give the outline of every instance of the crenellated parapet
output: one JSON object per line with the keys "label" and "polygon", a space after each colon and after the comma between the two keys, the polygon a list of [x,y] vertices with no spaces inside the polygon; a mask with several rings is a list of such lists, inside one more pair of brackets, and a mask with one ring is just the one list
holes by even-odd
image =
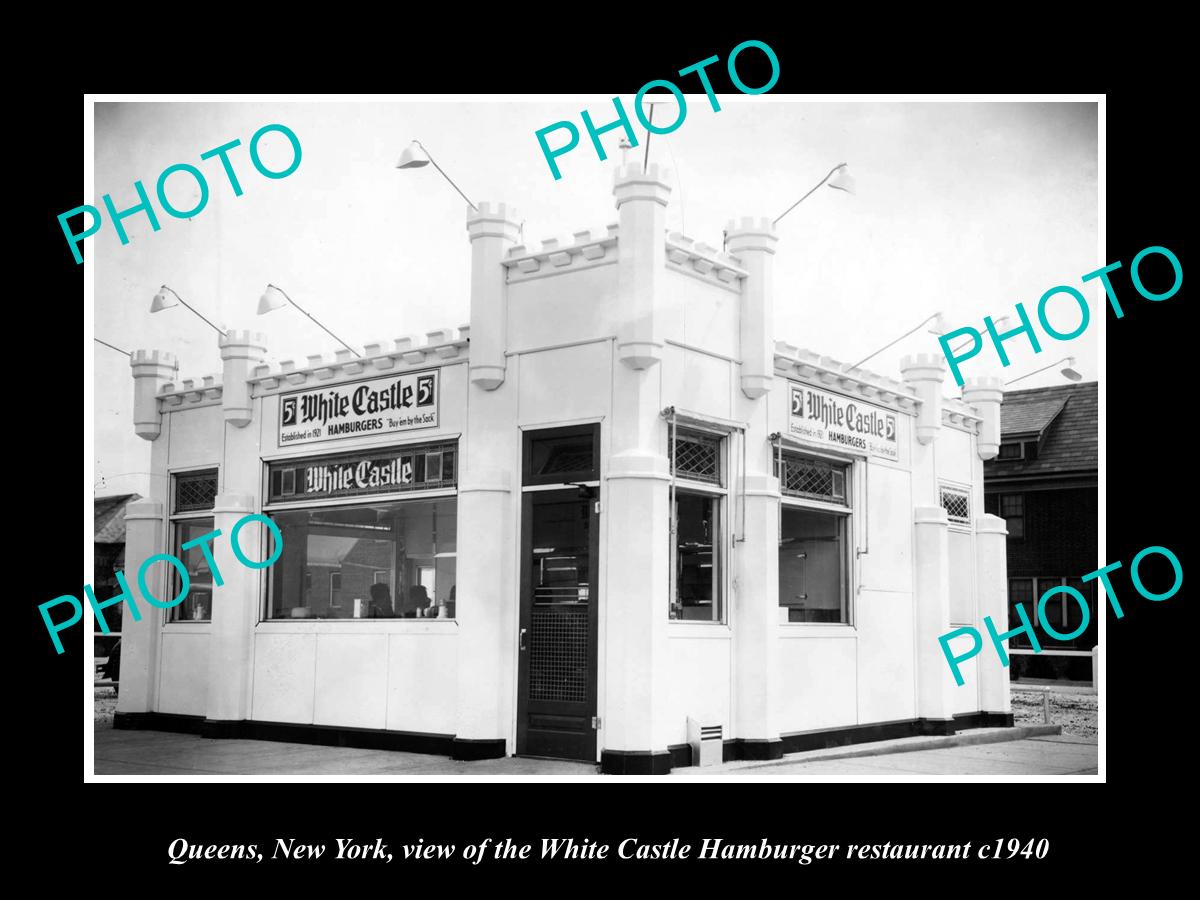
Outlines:
{"label": "crenellated parapet", "polygon": [[741,292],[741,279],[747,278],[749,274],[741,259],[732,253],[722,252],[704,242],[698,242],[676,231],[667,234],[666,245],[667,268],[698,279],[736,294]]}
{"label": "crenellated parapet", "polygon": [[339,380],[394,370],[398,371],[440,365],[449,360],[467,359],[469,347],[468,327],[458,329],[441,329],[427,333],[424,338],[413,336],[370,342],[364,345],[362,358],[358,358],[345,349],[332,354],[309,355],[303,365],[289,359],[273,364],[257,365],[248,379],[255,388],[254,396],[261,396],[280,389],[290,389],[294,386]]}
{"label": "crenellated parapet", "polygon": [[812,383],[828,387],[912,415],[923,403],[919,395],[904,383],[861,368],[850,368],[835,359],[783,342],[776,342],[774,358],[775,374],[786,377],[798,377]]}
{"label": "crenellated parapet", "polygon": [[172,411],[179,408],[209,406],[218,404],[223,399],[224,389],[221,376],[216,373],[162,384],[158,394],[159,407],[161,411]]}
{"label": "crenellated parapet", "polygon": [[509,247],[502,263],[506,270],[508,283],[515,283],[617,263],[616,249],[618,238],[619,226],[614,223],[604,227],[577,231],[569,240],[551,236],[539,242],[530,242]]}

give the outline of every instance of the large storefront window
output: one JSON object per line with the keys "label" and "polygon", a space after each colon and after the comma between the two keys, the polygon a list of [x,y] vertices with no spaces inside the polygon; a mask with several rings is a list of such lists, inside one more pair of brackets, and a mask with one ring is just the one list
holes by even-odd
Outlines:
{"label": "large storefront window", "polygon": [[283,511],[271,513],[282,534],[284,549],[279,561],[271,568],[269,618],[453,618],[455,605],[457,516],[454,498],[404,502]]}
{"label": "large storefront window", "polygon": [[779,564],[779,606],[787,611],[787,622],[849,624],[848,542],[850,530],[849,465],[790,453],[782,453],[777,466],[783,498],[780,515]]}
{"label": "large storefront window", "polygon": [[267,619],[349,619],[454,618],[456,605],[457,497],[445,494],[456,485],[456,444],[444,442],[272,463],[268,477],[269,503],[265,510],[278,526],[283,537],[283,553],[268,572]]}
{"label": "large storefront window", "polygon": [[[213,594],[213,577],[200,544],[185,550],[182,546],[211,532],[215,528],[212,511],[217,491],[217,470],[177,473],[173,478],[172,509],[173,555],[182,561],[187,569],[190,587],[184,600],[166,611],[167,622],[207,622],[211,621]],[[171,567],[172,586],[167,597],[178,596],[181,590],[180,575],[175,568]]]}

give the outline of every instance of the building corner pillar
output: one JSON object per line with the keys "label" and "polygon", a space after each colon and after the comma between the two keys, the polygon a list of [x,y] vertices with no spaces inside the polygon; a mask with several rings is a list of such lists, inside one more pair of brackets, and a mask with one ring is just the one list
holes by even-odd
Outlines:
{"label": "building corner pillar", "polygon": [[619,216],[618,257],[618,298],[622,306],[619,317],[621,324],[617,338],[617,356],[623,364],[634,370],[648,369],[661,361],[663,352],[662,317],[658,312],[666,267],[666,210],[670,197],[669,170],[653,162],[644,168],[640,163],[621,164],[615,172],[613,194]]}
{"label": "building corner pillar", "polygon": [[508,469],[480,468],[468,471],[458,490],[458,547],[471,549],[458,557],[455,616],[458,626],[458,670],[455,735],[452,744],[452,758],[459,760],[502,758],[508,754],[508,706],[501,696],[513,679],[500,676],[512,665],[510,620],[504,614],[512,605],[508,600],[512,569],[510,560],[515,554],[515,542],[502,536],[511,534],[512,478]]}
{"label": "building corner pillar", "polygon": [[784,754],[777,716],[777,705],[779,689],[777,668],[779,621],[778,588],[779,507],[780,499],[778,479],[766,474],[751,474],[746,476],[744,530],[736,547],[732,619],[734,623],[733,643],[736,677],[735,718],[732,737],[738,739],[741,759],[779,759]]}
{"label": "building corner pillar", "polygon": [[159,408],[158,395],[162,388],[177,376],[178,364],[175,355],[166,351],[148,350],[136,350],[131,354],[130,362],[134,384],[134,402],[133,421],[136,434],[146,440],[155,441],[161,433],[162,416]]}
{"label": "building corner pillar", "polygon": [[[243,557],[254,563],[262,563],[281,551],[273,539],[266,539],[267,529],[260,520],[252,520],[240,528],[235,527],[245,517],[255,512],[255,497],[248,493],[229,492],[227,488],[216,496],[213,509],[214,529],[221,534],[210,543],[213,560],[213,594],[210,618],[206,714],[201,733],[208,737],[227,737],[236,733],[237,724],[250,717],[250,691],[253,660],[252,644],[261,593],[259,589],[265,570],[246,565],[234,552],[235,539]],[[217,584],[217,571],[222,582]]]}
{"label": "building corner pillar", "polygon": [[741,359],[740,388],[747,398],[756,399],[769,392],[774,382],[774,360],[773,269],[775,250],[778,239],[771,219],[746,217],[728,223],[726,227],[727,252],[740,261],[747,273],[741,284],[740,333],[740,349]]}
{"label": "building corner pillar", "polygon": [[507,366],[507,270],[503,264],[506,255],[518,239],[520,224],[517,209],[505,203],[480,202],[476,208],[467,210],[467,229],[471,246],[470,323],[471,346],[468,365],[470,382],[487,391],[493,391],[505,382]]}
{"label": "building corner pillar", "polygon": [[[141,615],[140,620],[135,620],[130,609],[122,610],[121,631],[121,653],[117,709],[114,719],[114,728],[135,727],[139,715],[154,711],[156,705],[157,661],[162,611],[139,597],[137,607]],[[146,559],[163,551],[163,503],[148,499],[129,502],[126,508],[125,574],[132,592],[137,592],[137,575]]]}
{"label": "building corner pillar", "polygon": [[[619,564],[606,566],[605,613],[605,687],[600,769],[605,774],[654,775],[669,773],[672,763],[664,734],[667,679],[669,509],[668,505],[669,461],[665,455],[645,446],[634,446],[610,456],[607,473],[606,527],[610,546],[618,538],[627,550]],[[644,379],[645,373],[624,369],[628,379]]]}
{"label": "building corner pillar", "polygon": [[[976,573],[980,620],[988,616],[1007,631],[1008,623],[1008,608],[1006,524],[1003,518],[986,514],[976,519]],[[980,708],[986,715],[1006,717],[1005,724],[1012,725],[1012,719],[1009,669],[1001,665],[998,655],[984,652],[976,656],[980,690]]]}
{"label": "building corner pillar", "polygon": [[954,733],[952,691],[956,689],[938,638],[950,630],[948,550],[948,517],[943,507],[918,507],[914,509],[915,529],[915,580],[916,598],[917,712],[926,733],[945,734]]}

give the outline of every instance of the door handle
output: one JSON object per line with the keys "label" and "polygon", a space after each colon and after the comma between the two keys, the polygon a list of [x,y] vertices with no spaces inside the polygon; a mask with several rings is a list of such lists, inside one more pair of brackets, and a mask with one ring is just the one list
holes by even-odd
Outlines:
{"label": "door handle", "polygon": [[519,649],[524,652],[526,649],[525,637],[527,632],[527,628],[521,628],[519,635]]}

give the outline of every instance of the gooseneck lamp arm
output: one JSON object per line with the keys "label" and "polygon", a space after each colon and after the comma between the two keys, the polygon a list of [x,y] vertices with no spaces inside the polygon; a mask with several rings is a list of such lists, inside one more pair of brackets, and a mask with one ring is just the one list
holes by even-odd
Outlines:
{"label": "gooseneck lamp arm", "polygon": [[773,221],[773,225],[777,225],[779,221],[789,213],[797,206],[813,193],[827,182],[838,170],[846,167],[848,163],[841,163],[836,166],[819,182],[809,191],[793,204],[778,217]]}
{"label": "gooseneck lamp arm", "polygon": [[413,142],[419,146],[429,159],[430,162],[448,182],[471,207],[474,210],[478,211],[477,207],[461,190],[436,162],[427,149],[418,140],[414,139]]}
{"label": "gooseneck lamp arm", "polygon": [[178,293],[168,286],[164,284],[160,289],[170,291],[183,306],[187,308],[200,318],[207,324],[223,336],[227,333],[221,329],[200,313],[194,308],[189,305]]}
{"label": "gooseneck lamp arm", "polygon": [[936,313],[921,322],[915,327],[861,360],[847,368],[850,369],[857,368],[876,356],[898,343],[905,338],[917,331],[929,322],[938,318],[942,313]]}
{"label": "gooseneck lamp arm", "polygon": [[1006,387],[1020,381],[1065,363],[1069,365],[1074,363],[1075,357],[1066,357],[1051,364],[1028,373],[1010,381],[1004,383]]}
{"label": "gooseneck lamp arm", "polygon": [[279,291],[288,301],[288,302],[341,344],[358,358],[362,358],[360,354],[352,347],[331,331],[319,321],[296,303],[283,289],[270,283],[268,287]]}
{"label": "gooseneck lamp arm", "polygon": [[128,357],[131,357],[130,352],[121,349],[115,346],[97,338],[92,338],[95,342],[118,352]]}

